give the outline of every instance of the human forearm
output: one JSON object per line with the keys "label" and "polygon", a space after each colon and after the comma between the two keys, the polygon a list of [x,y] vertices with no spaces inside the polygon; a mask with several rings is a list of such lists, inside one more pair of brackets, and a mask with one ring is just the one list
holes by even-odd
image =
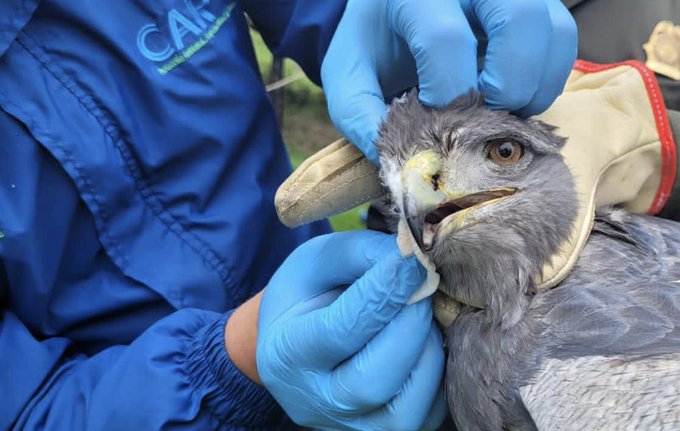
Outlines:
{"label": "human forearm", "polygon": [[260,384],[260,380],[256,363],[257,329],[259,307],[262,296],[262,291],[255,296],[236,309],[228,321],[225,330],[225,345],[229,356],[236,367],[246,376],[254,382]]}

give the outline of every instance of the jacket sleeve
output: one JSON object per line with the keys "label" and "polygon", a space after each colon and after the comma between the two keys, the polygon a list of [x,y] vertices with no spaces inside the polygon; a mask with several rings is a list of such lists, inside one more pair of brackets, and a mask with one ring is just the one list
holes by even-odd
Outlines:
{"label": "jacket sleeve", "polygon": [[62,430],[143,429],[216,429],[273,428],[272,423],[280,423],[283,413],[268,393],[242,375],[229,359],[224,346],[224,325],[231,313],[221,314],[193,309],[185,309],[160,320],[129,345],[113,346],[90,357],[76,353],[73,344],[64,338],[37,339],[11,311],[3,310],[0,318],[0,429],[58,429]]}
{"label": "jacket sleeve", "polygon": [[253,22],[274,55],[278,57],[288,57],[296,61],[303,69],[309,78],[316,83],[320,85],[320,70],[323,59],[345,7],[346,0],[242,0],[242,7]]}

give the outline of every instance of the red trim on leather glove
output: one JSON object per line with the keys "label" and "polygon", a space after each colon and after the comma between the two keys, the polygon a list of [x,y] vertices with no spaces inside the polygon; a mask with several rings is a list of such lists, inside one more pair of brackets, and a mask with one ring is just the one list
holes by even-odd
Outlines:
{"label": "red trim on leather glove", "polygon": [[675,180],[677,168],[676,148],[669,122],[667,116],[667,112],[660,88],[653,72],[642,62],[633,60],[609,64],[597,64],[577,59],[574,66],[575,70],[585,73],[599,72],[624,65],[632,67],[639,72],[645,84],[654,115],[661,145],[662,167],[662,173],[660,185],[652,204],[647,212],[651,216],[661,211],[669,199]]}

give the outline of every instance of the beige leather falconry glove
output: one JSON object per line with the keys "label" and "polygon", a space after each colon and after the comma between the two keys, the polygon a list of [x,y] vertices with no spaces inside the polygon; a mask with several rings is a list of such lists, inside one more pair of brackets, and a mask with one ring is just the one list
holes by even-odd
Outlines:
{"label": "beige leather falconry glove", "polygon": [[[569,238],[555,255],[545,264],[539,288],[548,288],[556,285],[565,278],[573,267],[590,233],[596,207],[618,205],[632,212],[655,214],[662,210],[673,190],[676,174],[676,150],[669,119],[654,74],[641,63],[633,61],[611,65],[599,65],[577,61],[563,93],[548,110],[536,118],[556,127],[555,133],[568,139],[562,154],[573,175],[579,200],[579,213]],[[378,169],[364,158],[360,151],[342,139],[309,158],[281,185],[276,196],[276,208],[283,223],[292,227],[337,214],[359,204],[381,196],[383,191],[378,179]],[[445,327],[454,319],[459,306],[439,292],[435,300],[435,315]],[[399,226],[400,245],[404,254],[419,253],[407,227]],[[433,293],[437,286],[438,277],[432,275],[434,268],[430,268],[430,276],[414,299]],[[677,135],[680,124],[673,124]]]}

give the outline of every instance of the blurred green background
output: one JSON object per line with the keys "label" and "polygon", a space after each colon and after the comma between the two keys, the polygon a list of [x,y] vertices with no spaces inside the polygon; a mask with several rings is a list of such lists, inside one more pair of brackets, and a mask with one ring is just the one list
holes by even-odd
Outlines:
{"label": "blurred green background", "polygon": [[[310,155],[339,138],[340,134],[336,131],[327,114],[326,102],[322,90],[305,77],[297,64],[287,58],[283,63],[282,78],[303,76],[277,91],[283,92],[283,100],[282,131],[285,144],[294,169]],[[279,79],[272,74],[273,56],[257,32],[250,31],[263,80],[266,85]],[[366,211],[369,204],[365,204],[329,219],[335,231],[363,229],[365,226],[360,214]]]}

